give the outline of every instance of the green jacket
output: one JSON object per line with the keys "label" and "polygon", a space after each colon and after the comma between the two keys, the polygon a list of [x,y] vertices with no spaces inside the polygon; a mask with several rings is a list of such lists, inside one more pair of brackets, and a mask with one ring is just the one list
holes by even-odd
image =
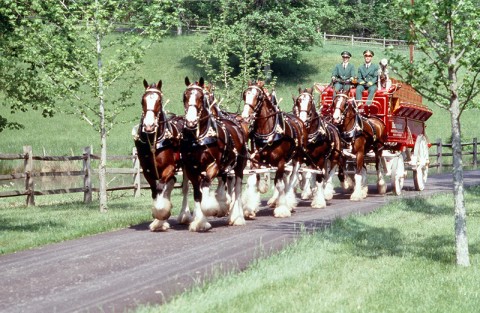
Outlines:
{"label": "green jacket", "polygon": [[343,63],[339,63],[341,64],[337,64],[332,72],[332,77],[334,77],[340,80],[344,80],[351,79],[355,76],[355,69],[353,64],[349,63],[345,69],[343,67]]}
{"label": "green jacket", "polygon": [[364,64],[358,68],[358,84],[365,85],[369,86],[376,85],[378,80],[378,74],[379,68],[378,64],[370,63],[370,65],[368,69],[367,69],[365,64]]}

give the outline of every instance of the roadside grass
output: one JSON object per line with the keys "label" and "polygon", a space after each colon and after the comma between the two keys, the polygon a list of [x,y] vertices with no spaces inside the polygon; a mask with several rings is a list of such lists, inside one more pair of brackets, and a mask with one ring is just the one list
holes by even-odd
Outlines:
{"label": "roadside grass", "polygon": [[[55,243],[124,228],[152,221],[150,208],[152,203],[149,191],[142,191],[141,197],[135,198],[129,194],[110,194],[109,201],[109,209],[107,213],[100,213],[98,209],[98,199],[87,205],[82,202],[84,194],[77,194],[42,196],[36,197],[36,207],[27,207],[17,198],[0,198],[0,255],[42,246],[48,244]],[[177,217],[181,203],[180,188],[172,192],[174,209],[172,215]]]}
{"label": "roadside grass", "polygon": [[472,266],[465,268],[455,266],[455,250],[453,224],[453,197],[449,194],[441,194],[426,198],[399,199],[368,215],[359,215],[336,221],[325,231],[306,233],[295,243],[271,257],[255,261],[247,270],[229,275],[220,275],[212,281],[204,283],[162,305],[141,306],[136,309],[135,313],[175,312],[324,312],[478,312],[480,297],[478,286],[480,282],[480,252],[478,239],[480,235],[480,185],[466,190],[466,201]]}
{"label": "roadside grass", "polygon": [[[149,220],[149,210],[145,210],[145,205],[138,203],[144,203],[144,199],[134,201],[133,197],[111,200],[109,213],[103,214],[99,212],[96,200],[87,206],[80,201],[69,199],[65,196],[57,197],[48,197],[48,202],[34,207],[17,206],[17,205],[10,206],[3,201],[0,202],[2,206],[0,220],[0,254],[6,254],[37,247],[49,244],[128,227],[145,222]],[[142,210],[137,207],[143,205]]]}

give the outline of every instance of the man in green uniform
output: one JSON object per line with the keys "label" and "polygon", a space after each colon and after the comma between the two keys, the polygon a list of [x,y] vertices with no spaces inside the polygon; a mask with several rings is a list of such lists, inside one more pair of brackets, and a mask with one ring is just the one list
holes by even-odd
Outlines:
{"label": "man in green uniform", "polygon": [[351,83],[355,75],[355,70],[354,65],[349,63],[351,57],[351,53],[347,51],[343,51],[341,54],[343,62],[336,65],[332,72],[332,81],[334,84],[334,99],[337,93],[341,89],[348,93],[351,87]]}
{"label": "man in green uniform", "polygon": [[368,94],[367,105],[370,105],[375,93],[377,89],[378,74],[379,68],[377,64],[372,63],[372,59],[374,55],[373,51],[369,50],[365,50],[363,53],[365,61],[363,65],[358,68],[358,84],[356,90],[356,101],[362,100],[362,93],[364,90],[368,90]]}

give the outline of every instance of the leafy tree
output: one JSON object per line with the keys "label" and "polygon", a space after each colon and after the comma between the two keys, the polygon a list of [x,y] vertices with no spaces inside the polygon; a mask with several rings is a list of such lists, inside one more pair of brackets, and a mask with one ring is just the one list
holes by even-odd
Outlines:
{"label": "leafy tree", "polygon": [[287,59],[294,62],[299,62],[299,53],[320,42],[321,35],[319,31],[321,27],[320,22],[333,10],[323,1],[306,0],[300,1],[284,1],[262,0],[253,1],[229,0],[221,0],[219,10],[215,17],[210,20],[210,29],[207,38],[193,54],[201,63],[209,78],[215,83],[220,83],[224,88],[224,96],[229,100],[238,100],[241,91],[249,79],[264,79],[270,76],[270,66],[275,59]]}
{"label": "leafy tree", "polygon": [[477,0],[444,0],[416,1],[413,6],[407,5],[404,0],[396,0],[395,4],[405,21],[410,22],[412,29],[409,40],[415,43],[415,47],[423,53],[422,57],[415,59],[414,63],[410,63],[408,58],[390,52],[395,70],[400,77],[415,88],[423,97],[442,108],[449,111],[451,119],[453,159],[453,187],[455,215],[456,260],[458,265],[466,266],[470,264],[469,258],[466,225],[466,210],[464,200],[463,170],[461,136],[461,115],[468,107],[479,106],[474,100],[480,92],[479,82],[480,70],[480,55],[478,51],[480,44],[480,8]]}
{"label": "leafy tree", "polygon": [[[17,1],[5,0],[0,6],[0,69],[0,80],[2,105],[9,106],[11,112],[24,111],[32,109],[41,111],[42,116],[52,116],[56,111],[55,102],[58,97],[70,88],[74,89],[78,86],[75,82],[69,81],[64,74],[69,70],[69,64],[78,56],[71,48],[73,37],[65,32],[66,26],[69,22],[68,16],[64,16],[57,6],[52,6],[49,2],[37,0],[25,1]],[[4,117],[0,116],[0,131],[6,127],[19,128],[23,125],[9,121]],[[58,70],[62,64],[63,70]]]}
{"label": "leafy tree", "polygon": [[330,0],[329,3],[335,10],[331,12],[329,17],[333,18],[330,23],[325,23],[322,31],[333,34],[344,35],[350,35],[366,37],[383,37],[393,39],[403,38],[408,31],[409,27],[401,19],[398,13],[392,5],[392,1],[388,0]]}
{"label": "leafy tree", "polygon": [[[2,71],[0,81],[4,84],[6,99],[11,102],[11,109],[15,111],[41,108],[44,115],[52,115],[59,107],[59,101],[66,103],[63,109],[74,108],[69,112],[77,115],[89,123],[100,135],[101,156],[99,168],[100,174],[100,211],[107,211],[106,176],[107,134],[115,124],[117,115],[127,106],[133,104],[128,101],[133,91],[133,85],[139,83],[132,80],[135,67],[140,63],[145,51],[152,42],[152,38],[158,38],[166,32],[169,26],[176,24],[177,18],[174,14],[165,14],[165,12],[175,12],[172,1],[158,0],[145,1],[141,0],[120,1],[112,0],[72,0],[68,1],[56,0],[43,1],[39,0],[7,0],[2,4],[0,15],[6,18],[0,25],[4,26],[7,32],[2,35],[2,47],[6,48],[0,58],[1,65],[6,65],[6,71]],[[110,90],[120,82],[127,86],[122,92],[113,94]]]}

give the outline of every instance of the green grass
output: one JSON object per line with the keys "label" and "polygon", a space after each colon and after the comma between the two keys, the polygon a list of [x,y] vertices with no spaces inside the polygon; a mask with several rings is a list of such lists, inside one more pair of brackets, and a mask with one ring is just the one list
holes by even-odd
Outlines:
{"label": "green grass", "polygon": [[110,207],[108,213],[100,213],[97,200],[86,206],[82,201],[83,194],[72,194],[68,195],[36,197],[36,207],[25,207],[24,203],[19,203],[18,198],[0,198],[1,213],[0,218],[0,254],[5,254],[49,244],[128,227],[151,220],[150,209],[151,201],[149,196],[145,195],[140,199],[131,197],[111,197],[109,203]]}
{"label": "green grass", "polygon": [[[36,206],[27,208],[24,204],[25,197],[5,198],[0,198],[0,255],[28,249],[44,245],[82,237],[124,228],[152,221],[150,208],[152,203],[149,190],[142,190],[141,197],[133,198],[132,191],[109,193],[109,208],[107,213],[100,213],[98,200],[94,199],[92,203],[87,205],[83,203],[83,193],[62,195],[40,196],[35,197]],[[174,208],[171,214],[177,217],[181,203],[180,189],[175,189],[172,194]]]}
{"label": "green grass", "polygon": [[467,190],[466,198],[472,267],[462,268],[455,266],[452,196],[448,194],[437,195],[430,198],[400,199],[366,216],[353,216],[343,220],[338,220],[327,231],[304,235],[299,241],[271,257],[254,262],[246,271],[221,277],[194,288],[162,306],[143,306],[137,309],[136,313],[173,312],[313,312],[478,312],[480,301],[478,286],[480,282],[479,268],[480,256],[479,244],[480,228],[480,186]]}

